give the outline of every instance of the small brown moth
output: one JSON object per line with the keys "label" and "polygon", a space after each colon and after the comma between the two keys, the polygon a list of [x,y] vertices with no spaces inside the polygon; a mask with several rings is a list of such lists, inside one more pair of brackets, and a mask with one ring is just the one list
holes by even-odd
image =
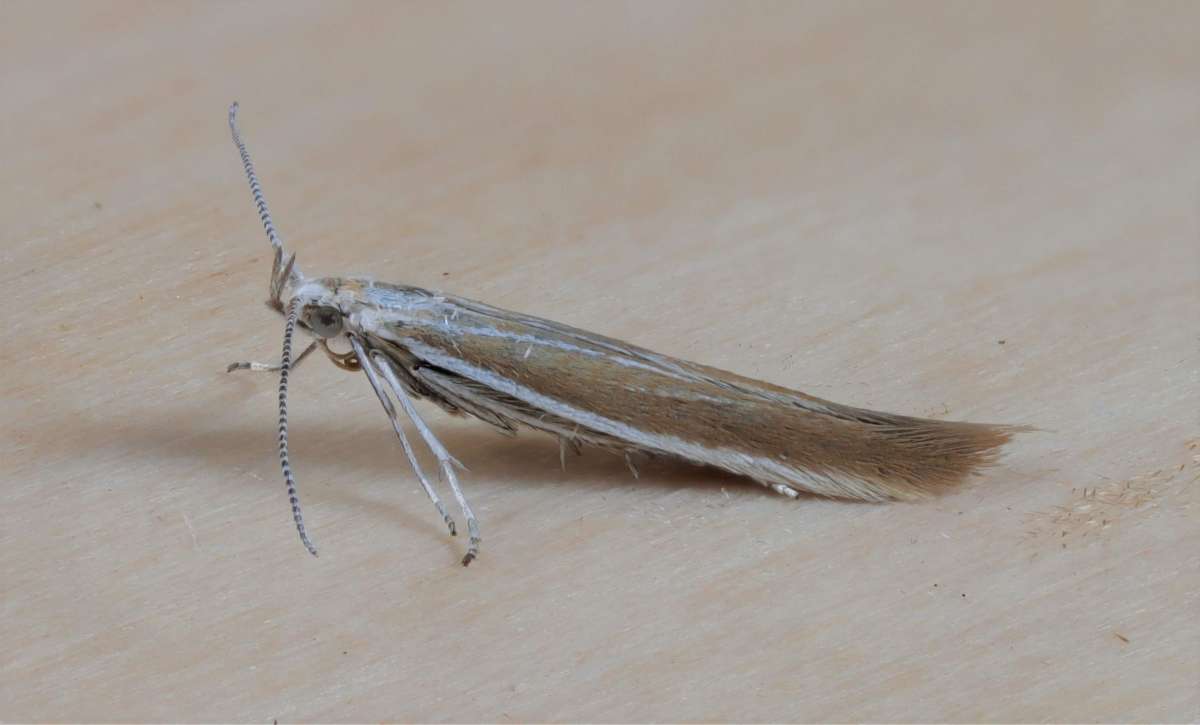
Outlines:
{"label": "small brown moth", "polygon": [[[295,524],[306,549],[318,555],[305,529],[288,454],[286,401],[290,371],[318,347],[341,369],[366,373],[422,486],[454,536],[456,526],[418,462],[400,419],[401,409],[435,457],[466,519],[470,539],[462,563],[467,566],[479,553],[480,530],[455,473],[457,462],[417,412],[413,399],[426,398],[451,414],[473,416],[511,435],[524,426],[557,436],[561,453],[588,443],[624,454],[632,469],[631,453],[669,455],[746,476],[791,499],[803,492],[868,501],[915,499],[947,489],[995,461],[1001,447],[1025,427],[922,419],[846,406],[714,368],[665,356],[612,338],[440,292],[360,278],[307,278],[285,252],[236,122],[237,102],[229,108],[229,124],[263,225],[275,253],[268,304],[287,318],[280,364],[234,363],[228,368],[279,371],[279,453]],[[291,342],[297,325],[314,339],[295,359]],[[336,339],[350,349],[336,353],[329,344]]]}

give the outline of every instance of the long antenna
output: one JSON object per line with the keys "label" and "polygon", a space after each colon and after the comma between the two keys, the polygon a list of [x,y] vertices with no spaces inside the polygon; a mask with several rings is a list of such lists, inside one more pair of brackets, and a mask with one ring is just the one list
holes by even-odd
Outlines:
{"label": "long antenna", "polygon": [[295,327],[300,311],[300,305],[297,299],[293,299],[288,306],[286,324],[280,366],[279,397],[279,456],[295,524],[303,544],[314,557],[319,555],[317,550],[308,537],[304,524],[294,478],[290,465],[287,429],[287,397],[289,373],[292,367],[292,339]]}
{"label": "long antenna", "polygon": [[[251,158],[243,141],[237,123],[237,113],[239,109],[239,103],[235,101],[229,108],[228,119],[233,141],[238,149],[260,218],[271,245],[279,254],[283,254],[283,244],[274,224]],[[288,279],[295,284],[303,280],[300,271],[293,265],[290,270]]]}

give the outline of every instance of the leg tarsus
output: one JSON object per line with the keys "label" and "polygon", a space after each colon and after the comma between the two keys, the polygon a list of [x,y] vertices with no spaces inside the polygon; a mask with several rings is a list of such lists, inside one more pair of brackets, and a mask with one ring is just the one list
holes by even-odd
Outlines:
{"label": "leg tarsus", "polygon": [[478,558],[478,554],[480,539],[476,538],[476,539],[471,540],[467,551],[462,560],[462,566],[467,567],[473,561]]}
{"label": "leg tarsus", "polygon": [[468,521],[468,527],[470,535],[467,552],[463,558],[462,563],[464,567],[469,565],[471,561],[475,560],[478,556],[481,540],[477,523],[472,516]]}
{"label": "leg tarsus", "polygon": [[[282,368],[281,364],[277,363],[265,363],[249,361],[240,361],[229,364],[226,369],[227,374],[236,370],[249,370],[255,372],[279,372]],[[307,346],[291,364],[290,369],[294,371],[299,365],[317,346],[317,342],[315,341]]]}
{"label": "leg tarsus", "polygon": [[280,364],[272,364],[250,361],[231,362],[227,367],[226,372],[229,373],[238,370],[248,370],[256,372],[277,372],[282,369]]}

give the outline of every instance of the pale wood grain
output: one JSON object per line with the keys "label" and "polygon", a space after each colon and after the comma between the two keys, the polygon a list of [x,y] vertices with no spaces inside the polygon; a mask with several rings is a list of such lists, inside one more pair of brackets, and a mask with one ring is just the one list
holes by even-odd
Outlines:
{"label": "pale wood grain", "polygon": [[[1200,76],[1197,4],[319,4],[8,4],[0,37],[4,326],[0,462],[0,720],[218,720],[1194,720],[1200,717],[1197,359]],[[282,321],[264,306],[270,259],[225,127],[225,108],[235,97],[281,231],[309,271],[376,274],[546,316],[850,404],[937,417],[1034,424],[1047,431],[1021,438],[1002,467],[958,494],[922,505],[877,506],[782,498],[715,472],[657,463],[632,481],[620,460],[593,450],[560,472],[555,441],[531,434],[509,442],[480,424],[429,413],[449,448],[473,469],[464,479],[484,526],[484,557],[467,571],[409,470],[366,381],[315,360],[294,378],[291,444],[319,561],[296,541],[275,459],[273,380],[222,373],[229,360],[277,357]]]}

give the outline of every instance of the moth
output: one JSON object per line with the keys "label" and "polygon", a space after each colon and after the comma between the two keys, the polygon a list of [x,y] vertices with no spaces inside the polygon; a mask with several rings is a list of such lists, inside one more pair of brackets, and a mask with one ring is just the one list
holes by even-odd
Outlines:
{"label": "moth", "polygon": [[[472,416],[510,435],[526,427],[557,436],[561,456],[586,444],[616,451],[633,466],[633,454],[667,455],[745,476],[784,496],[795,499],[801,492],[875,502],[918,499],[954,486],[995,461],[1002,446],[1026,427],[924,419],[852,407],[700,364],[680,360],[598,334],[445,293],[358,277],[311,278],[302,274],[293,254],[286,254],[237,123],[238,103],[231,105],[228,120],[263,227],[274,251],[268,305],[286,318],[279,364],[239,362],[228,368],[279,372],[278,451],[294,521],[302,543],[315,557],[318,553],[306,531],[288,449],[287,395],[290,372],[317,348],[343,370],[363,373],[380,402],[421,485],[453,536],[457,527],[416,456],[401,419],[406,418],[436,459],[439,475],[448,485],[466,521],[469,539],[462,565],[477,558],[481,541],[478,523],[455,471],[461,467],[414,406],[415,399],[429,400],[450,414]],[[297,327],[313,340],[293,357],[293,340]]]}

